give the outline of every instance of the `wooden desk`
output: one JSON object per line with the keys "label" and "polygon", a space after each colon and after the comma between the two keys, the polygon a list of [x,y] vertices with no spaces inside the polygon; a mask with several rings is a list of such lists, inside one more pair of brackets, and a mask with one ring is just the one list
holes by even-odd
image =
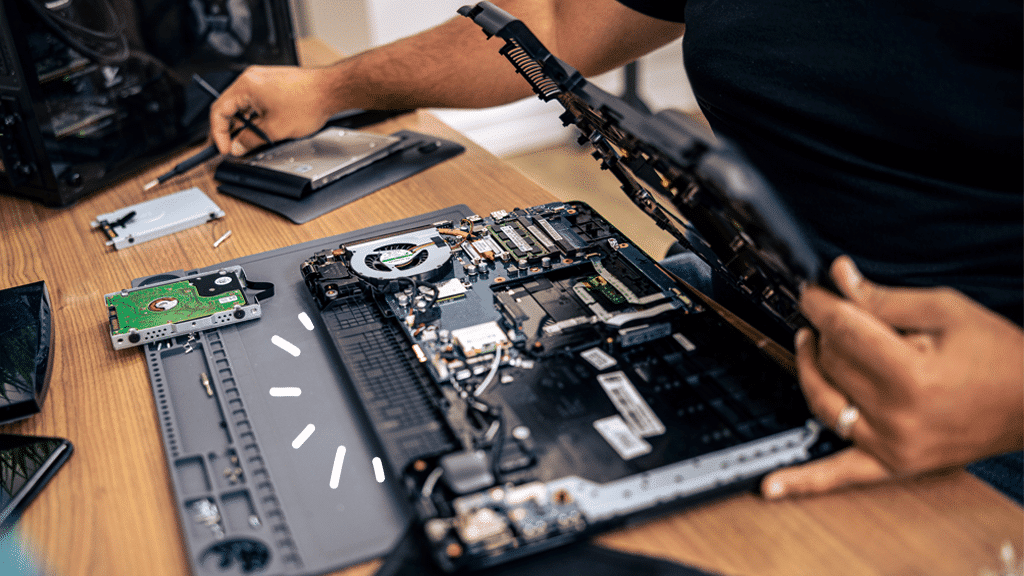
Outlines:
{"label": "wooden desk", "polygon": [[[301,226],[230,197],[216,193],[209,170],[200,170],[144,194],[141,185],[173,165],[171,161],[66,209],[53,210],[20,199],[0,196],[1,288],[46,279],[53,300],[55,339],[52,384],[42,413],[24,421],[0,427],[0,432],[63,436],[75,443],[76,453],[25,514],[21,528],[29,545],[55,575],[120,575],[183,576],[188,572],[143,355],[134,351],[113,351],[108,340],[102,295],[128,285],[130,279],[176,269],[199,267],[463,203],[481,214],[554,200],[548,193],[424,112],[375,126],[381,133],[406,128],[466,143],[466,154]],[[964,471],[818,497],[770,503],[746,494],[599,537],[601,543],[621,549],[666,557],[726,574],[794,575],[881,574],[975,575],[983,567],[997,568],[999,545],[1008,540],[1021,551],[1024,516],[1021,509]],[[102,235],[88,227],[93,216],[190,186],[199,186],[228,213],[224,219],[117,252],[104,246]],[[347,576],[370,574],[378,564],[371,562],[342,572]],[[211,244],[229,228],[234,234],[216,250]]]}

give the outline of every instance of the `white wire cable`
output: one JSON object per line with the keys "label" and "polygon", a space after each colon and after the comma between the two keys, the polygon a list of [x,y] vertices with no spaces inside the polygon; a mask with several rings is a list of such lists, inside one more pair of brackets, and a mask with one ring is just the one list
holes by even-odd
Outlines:
{"label": "white wire cable", "polygon": [[495,357],[489,371],[483,382],[475,388],[473,395],[477,397],[481,395],[494,379],[500,365],[504,349],[500,346],[494,351]]}

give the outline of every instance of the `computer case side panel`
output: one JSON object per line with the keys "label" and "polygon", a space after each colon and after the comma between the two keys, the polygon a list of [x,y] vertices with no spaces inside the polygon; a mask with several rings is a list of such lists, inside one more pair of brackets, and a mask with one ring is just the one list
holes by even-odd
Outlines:
{"label": "computer case side panel", "polygon": [[35,0],[5,0],[0,8],[0,191],[30,198],[51,206],[64,206],[186,146],[206,138],[208,106],[213,99],[192,80],[194,74],[221,90],[250,64],[297,64],[295,41],[288,0],[193,0],[172,5],[158,0],[68,0],[46,3]]}
{"label": "computer case side panel", "polygon": [[40,99],[36,75],[24,73],[35,70],[22,25],[23,21],[19,3],[15,1],[0,3],[0,54],[0,163],[0,191],[17,193],[35,198],[46,204],[60,204],[60,187],[55,178],[45,153],[44,140],[39,129],[40,125],[33,102]]}

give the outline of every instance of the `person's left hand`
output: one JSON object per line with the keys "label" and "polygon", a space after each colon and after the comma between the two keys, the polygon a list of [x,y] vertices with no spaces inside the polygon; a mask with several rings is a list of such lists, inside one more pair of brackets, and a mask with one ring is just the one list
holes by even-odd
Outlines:
{"label": "person's left hand", "polygon": [[800,383],[812,412],[825,424],[835,427],[845,406],[855,406],[860,413],[846,433],[854,445],[824,459],[771,473],[762,482],[762,493],[769,498],[828,491],[852,484],[866,483],[962,465],[991,455],[1021,449],[1024,441],[1024,332],[1008,320],[951,288],[916,289],[879,286],[863,278],[849,258],[841,257],[833,263],[831,273],[844,298],[815,286],[806,289],[801,300],[802,311],[819,333],[804,329],[797,334],[796,357]]}

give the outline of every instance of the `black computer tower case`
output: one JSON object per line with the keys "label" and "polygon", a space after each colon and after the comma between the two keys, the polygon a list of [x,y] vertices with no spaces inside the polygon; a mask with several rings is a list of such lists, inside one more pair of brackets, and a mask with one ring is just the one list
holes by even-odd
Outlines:
{"label": "black computer tower case", "polygon": [[200,141],[206,136],[208,107],[213,98],[192,79],[197,74],[218,90],[227,86],[248,64],[296,64],[297,56],[288,0],[2,0],[0,7],[0,192],[33,198],[49,206],[64,206],[187,144]]}

